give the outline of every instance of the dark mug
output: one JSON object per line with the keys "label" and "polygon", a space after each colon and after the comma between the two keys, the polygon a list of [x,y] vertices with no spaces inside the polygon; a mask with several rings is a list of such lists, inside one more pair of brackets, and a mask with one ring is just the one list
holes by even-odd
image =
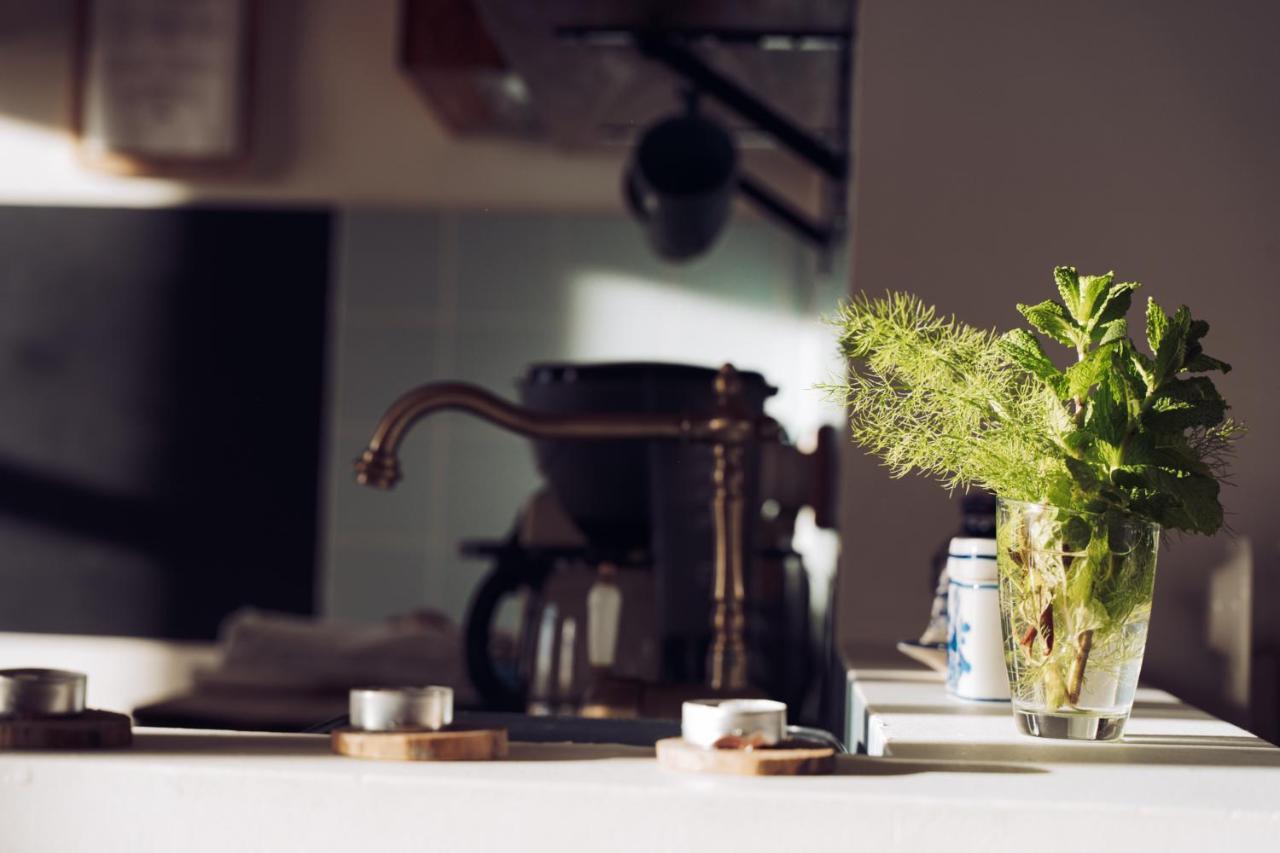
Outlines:
{"label": "dark mug", "polygon": [[683,114],[665,120],[646,131],[637,146],[624,178],[624,195],[634,216],[643,224],[651,244],[659,255],[670,260],[687,260],[708,249],[722,230],[729,216],[737,182],[737,150],[731,135],[722,126],[695,114]]}

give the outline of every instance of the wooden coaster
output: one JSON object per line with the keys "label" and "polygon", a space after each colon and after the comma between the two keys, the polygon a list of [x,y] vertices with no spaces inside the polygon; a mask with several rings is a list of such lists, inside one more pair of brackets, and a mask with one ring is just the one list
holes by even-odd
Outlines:
{"label": "wooden coaster", "polygon": [[333,752],[351,757],[371,759],[413,761],[479,761],[505,758],[507,754],[507,733],[505,729],[462,729],[399,731],[367,731],[341,727],[330,732]]}
{"label": "wooden coaster", "polygon": [[0,750],[30,749],[75,750],[125,747],[132,743],[131,717],[123,714],[90,709],[74,716],[24,716],[0,718]]}
{"label": "wooden coaster", "polygon": [[835,765],[834,748],[818,745],[795,748],[768,748],[747,750],[704,748],[691,744],[679,737],[660,740],[655,744],[659,765],[674,770],[715,774],[761,776],[784,775],[823,775],[832,773]]}

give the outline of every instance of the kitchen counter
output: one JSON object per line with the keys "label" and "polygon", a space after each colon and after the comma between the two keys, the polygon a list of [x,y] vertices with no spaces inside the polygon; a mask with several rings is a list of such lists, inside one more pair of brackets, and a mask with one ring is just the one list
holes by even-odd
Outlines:
{"label": "kitchen counter", "polygon": [[[513,743],[509,761],[484,763],[409,763],[364,761],[331,755],[326,737],[139,729],[132,750],[94,753],[0,753],[0,848],[7,853],[50,850],[141,851],[344,851],[377,849],[470,851],[669,850],[924,850],[1061,849],[1190,851],[1276,849],[1280,839],[1280,751],[1212,718],[1188,718],[1175,699],[1135,719],[1135,745],[1052,745],[998,734],[1012,724],[998,706],[963,706],[940,712],[937,678],[907,666],[877,669],[855,664],[853,685],[862,687],[865,715],[888,756],[844,756],[834,777],[736,778],[685,775],[658,768],[649,748]],[[919,717],[942,732],[958,735],[911,734]],[[877,692],[897,683],[904,692]]]}
{"label": "kitchen counter", "polygon": [[[1167,692],[1140,686],[1122,743],[1102,744],[1037,739],[1016,733],[1008,703],[964,701],[948,695],[943,675],[889,651],[870,650],[849,654],[846,739],[851,749],[876,758],[917,761],[971,762],[1023,768],[1022,790],[1008,802],[986,801],[981,808],[994,816],[1006,809],[1018,809],[1024,816],[1039,815],[1055,838],[1070,827],[1085,827],[1102,849],[1280,850],[1280,749],[1240,728],[1186,704]],[[1116,836],[1108,840],[1102,822],[1118,814],[1127,815]],[[985,782],[969,794],[995,793]],[[1060,819],[1066,811],[1072,816],[1068,825]]]}
{"label": "kitchen counter", "polygon": [[1232,764],[1280,765],[1280,750],[1242,729],[1188,705],[1167,692],[1148,687],[1139,687],[1122,743],[1099,744],[1039,739],[1021,735],[1015,730],[1009,703],[961,700],[946,693],[943,676],[902,656],[879,655],[855,655],[848,669],[848,719],[845,736],[850,749],[873,756],[908,758],[1166,764],[1217,766],[1230,757]]}

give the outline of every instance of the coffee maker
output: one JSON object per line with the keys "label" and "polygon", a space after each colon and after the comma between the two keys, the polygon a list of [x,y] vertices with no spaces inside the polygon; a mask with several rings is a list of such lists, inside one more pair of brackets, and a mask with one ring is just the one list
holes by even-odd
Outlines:
{"label": "coffee maker", "polygon": [[[362,483],[386,486],[395,481],[395,447],[410,423],[439,408],[461,408],[532,438],[535,457],[546,484],[525,503],[505,539],[463,543],[463,552],[491,563],[470,604],[465,630],[468,671],[487,708],[504,710],[580,710],[585,706],[605,715],[669,716],[682,696],[718,692],[774,696],[798,707],[810,688],[817,670],[807,573],[790,541],[799,509],[812,506],[819,526],[834,527],[835,443],[830,427],[820,432],[815,453],[800,453],[763,410],[775,390],[759,373],[660,363],[533,364],[518,382],[519,408],[472,386],[444,383],[415,388],[389,409],[357,467]],[[518,623],[505,652],[493,625],[506,600],[520,598]]]}

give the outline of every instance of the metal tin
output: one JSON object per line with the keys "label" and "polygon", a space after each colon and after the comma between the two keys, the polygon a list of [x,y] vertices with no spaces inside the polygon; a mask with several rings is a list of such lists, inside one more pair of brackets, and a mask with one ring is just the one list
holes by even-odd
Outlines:
{"label": "metal tin", "polygon": [[23,668],[0,670],[0,716],[21,715],[69,716],[82,713],[85,709],[86,676],[82,673],[55,669]]}
{"label": "metal tin", "polygon": [[451,724],[453,717],[453,689],[445,686],[426,686],[422,687],[376,688],[354,688],[349,693],[349,713],[351,727],[367,731],[389,731],[409,729],[439,730]]}
{"label": "metal tin", "polygon": [[682,706],[682,737],[688,743],[708,748],[716,746],[722,739],[731,737],[750,745],[772,745],[784,740],[787,735],[785,703],[766,699],[705,699],[684,702]]}

